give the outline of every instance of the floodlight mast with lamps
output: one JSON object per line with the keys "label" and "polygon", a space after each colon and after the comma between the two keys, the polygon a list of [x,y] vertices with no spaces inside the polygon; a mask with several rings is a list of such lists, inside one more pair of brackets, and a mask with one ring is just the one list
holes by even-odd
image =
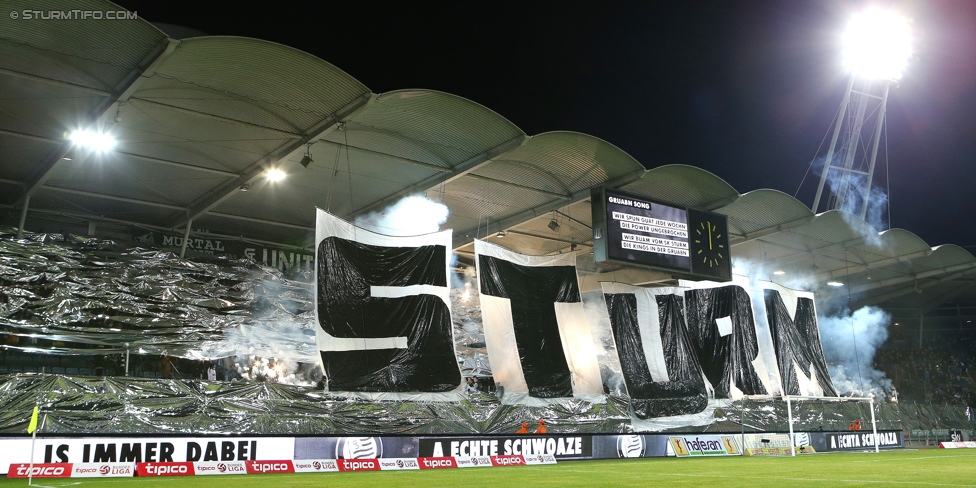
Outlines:
{"label": "floodlight mast with lamps", "polygon": [[[854,16],[848,24],[843,37],[844,50],[843,61],[849,76],[846,92],[843,98],[814,202],[811,209],[818,213],[828,178],[831,182],[825,210],[842,209],[866,218],[870,200],[876,160],[884,122],[890,86],[900,78],[911,55],[911,30],[906,19],[894,13],[877,9],[869,9]],[[874,126],[870,139],[862,141],[861,133],[866,123],[873,120]]]}

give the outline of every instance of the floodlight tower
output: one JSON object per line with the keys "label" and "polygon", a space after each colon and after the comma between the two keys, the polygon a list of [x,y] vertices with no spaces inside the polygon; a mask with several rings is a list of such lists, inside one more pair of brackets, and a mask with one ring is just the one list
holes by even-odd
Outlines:
{"label": "floodlight tower", "polygon": [[[892,12],[872,8],[855,15],[848,24],[842,38],[844,67],[849,73],[849,79],[836,122],[812,210],[818,213],[825,187],[830,186],[824,210],[842,209],[865,218],[868,210],[875,165],[885,117],[889,88],[899,80],[911,54],[911,32],[907,19]],[[862,130],[873,122],[873,128],[866,139],[862,137]]]}

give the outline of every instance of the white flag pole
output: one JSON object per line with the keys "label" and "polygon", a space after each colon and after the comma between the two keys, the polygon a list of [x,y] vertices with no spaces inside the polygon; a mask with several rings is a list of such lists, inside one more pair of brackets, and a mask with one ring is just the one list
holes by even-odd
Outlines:
{"label": "white flag pole", "polygon": [[[29,480],[28,485],[32,485],[32,478],[34,463],[34,449],[36,440],[37,430],[36,425],[32,433],[32,440],[30,452],[29,474],[28,478]],[[45,418],[46,420],[46,413]]]}

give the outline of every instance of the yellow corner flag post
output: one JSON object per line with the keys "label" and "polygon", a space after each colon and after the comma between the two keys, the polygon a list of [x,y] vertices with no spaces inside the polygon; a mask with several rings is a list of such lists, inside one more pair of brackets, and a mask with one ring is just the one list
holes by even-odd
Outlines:
{"label": "yellow corner flag post", "polygon": [[35,406],[33,410],[27,431],[32,435],[31,451],[30,456],[29,479],[28,485],[32,485],[32,479],[34,460],[34,449],[36,437],[39,412],[39,407]]}

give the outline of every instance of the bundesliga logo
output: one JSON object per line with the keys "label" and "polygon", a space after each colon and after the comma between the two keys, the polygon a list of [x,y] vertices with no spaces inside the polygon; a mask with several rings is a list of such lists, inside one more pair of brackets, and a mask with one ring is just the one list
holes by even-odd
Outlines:
{"label": "bundesliga logo", "polygon": [[217,465],[217,470],[222,473],[227,471],[226,470],[227,468],[225,464],[221,463]]}
{"label": "bundesliga logo", "polygon": [[322,465],[319,461],[315,461],[312,465],[314,469],[318,470],[322,469]]}
{"label": "bundesliga logo", "polygon": [[109,474],[110,470],[109,466],[107,465],[102,465],[99,469],[99,473],[103,475],[105,475]]}

